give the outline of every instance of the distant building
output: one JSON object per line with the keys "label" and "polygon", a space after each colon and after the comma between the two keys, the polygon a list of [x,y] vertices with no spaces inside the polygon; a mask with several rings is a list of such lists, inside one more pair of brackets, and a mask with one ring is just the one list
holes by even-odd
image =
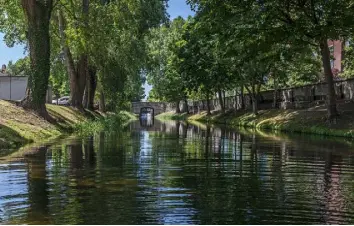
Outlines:
{"label": "distant building", "polygon": [[6,73],[6,66],[7,65],[3,64],[1,69],[0,72],[0,76],[8,76]]}
{"label": "distant building", "polygon": [[9,76],[5,74],[0,74],[0,99],[9,100],[13,100],[17,101],[22,100],[25,96],[27,85],[28,77],[22,76]]}
{"label": "distant building", "polygon": [[345,42],[338,40],[328,40],[328,44],[331,55],[331,65],[332,71],[334,76],[337,77],[339,73],[342,73],[344,69],[343,65],[344,55],[345,45],[349,42]]}
{"label": "distant building", "polygon": [[6,65],[4,63],[2,66],[1,72],[2,74],[6,74]]}
{"label": "distant building", "polygon": [[[0,99],[5,100],[19,101],[25,98],[28,80],[28,76],[10,76],[1,72],[0,73]],[[46,98],[46,102],[48,103],[52,103],[52,87],[48,86]]]}

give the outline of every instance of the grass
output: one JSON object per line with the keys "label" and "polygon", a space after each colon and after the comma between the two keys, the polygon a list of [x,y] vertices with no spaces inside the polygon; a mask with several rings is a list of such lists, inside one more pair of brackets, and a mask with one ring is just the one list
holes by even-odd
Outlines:
{"label": "grass", "polygon": [[156,116],[156,119],[163,120],[187,120],[188,118],[188,114],[184,113],[179,114],[172,112],[165,112],[167,113],[163,113]]}
{"label": "grass", "polygon": [[[247,111],[230,111],[226,113],[214,112],[210,115],[205,112],[201,112],[200,114],[190,115],[183,115],[183,118],[190,121],[196,121],[205,123],[224,124],[234,127],[255,128],[259,130],[268,130],[288,132],[305,133],[333,136],[348,137],[354,137],[354,116],[353,111],[342,111],[338,119],[336,124],[329,124],[327,120],[325,108],[316,108],[301,110],[281,110],[277,109],[269,110],[261,110],[257,116]],[[163,118],[168,119],[179,118],[174,113],[172,117],[168,117],[172,114],[165,114]]]}
{"label": "grass", "polygon": [[116,114],[109,114],[105,117],[100,118],[95,120],[91,120],[85,121],[81,123],[76,124],[75,129],[76,132],[77,130],[78,135],[85,136],[90,135],[97,132],[105,130],[110,131],[114,131],[123,127],[130,123],[132,121],[137,119],[136,116],[126,111],[122,111]]}
{"label": "grass", "polygon": [[[55,139],[66,133],[83,130],[87,131],[90,129],[98,129],[99,125],[106,119],[106,123],[113,123],[114,116],[106,117],[107,116],[96,112],[87,111],[83,113],[73,108],[62,106],[48,104],[47,107],[48,113],[55,119],[56,123],[52,124],[29,111],[27,111],[11,102],[0,100],[0,147],[5,148],[9,148],[35,142],[42,142]],[[126,112],[118,114],[118,118],[122,121],[133,116]]]}

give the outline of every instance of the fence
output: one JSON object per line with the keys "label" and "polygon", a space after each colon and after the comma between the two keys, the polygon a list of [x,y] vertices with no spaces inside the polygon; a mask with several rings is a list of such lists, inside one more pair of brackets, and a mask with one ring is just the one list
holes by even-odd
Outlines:
{"label": "fence", "polygon": [[[327,83],[318,83],[297,87],[279,89],[276,94],[276,102],[278,107],[284,109],[289,109],[306,108],[318,103],[324,103],[327,98]],[[337,81],[335,83],[335,89],[337,100],[343,100],[354,101],[354,78],[345,80]],[[275,92],[274,90],[261,91],[258,98],[259,102],[259,109],[269,109],[273,107]],[[207,110],[207,100],[201,100],[199,101],[188,101],[188,107],[190,112],[197,112]],[[225,98],[225,110],[240,108],[241,96],[230,96]],[[210,100],[210,110],[217,110],[221,109],[220,103],[218,99],[214,99]],[[251,97],[246,93],[244,96],[244,103],[246,108],[249,109],[252,107]],[[166,109],[169,111],[175,109],[175,104],[169,102]],[[181,107],[183,103],[181,101],[180,106]]]}

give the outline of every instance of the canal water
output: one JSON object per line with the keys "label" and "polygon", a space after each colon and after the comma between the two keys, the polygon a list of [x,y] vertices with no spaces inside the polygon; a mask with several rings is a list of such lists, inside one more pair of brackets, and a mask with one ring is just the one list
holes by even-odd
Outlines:
{"label": "canal water", "polygon": [[51,145],[28,147],[35,156],[22,157],[26,148],[10,154],[13,157],[0,157],[0,223],[5,224],[354,224],[354,145],[349,141],[340,139],[306,136],[295,136],[236,130],[177,122],[155,122],[136,121],[120,132],[103,132],[85,139],[72,137]]}

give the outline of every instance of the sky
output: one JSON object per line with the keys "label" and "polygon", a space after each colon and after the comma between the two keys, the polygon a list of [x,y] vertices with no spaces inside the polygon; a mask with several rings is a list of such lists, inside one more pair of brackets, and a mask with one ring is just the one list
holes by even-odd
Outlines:
{"label": "sky", "polygon": [[5,43],[4,41],[3,43],[4,34],[2,33],[0,33],[0,65],[6,64],[6,66],[11,59],[14,62],[23,57],[24,57],[24,46],[20,46],[18,45],[12,48],[8,48]]}
{"label": "sky", "polygon": [[[0,68],[2,64],[6,64],[6,66],[11,59],[14,62],[23,57],[24,57],[24,46],[22,46],[18,45],[11,48],[8,48],[4,42],[3,43],[4,34],[0,33]],[[185,0],[169,0],[168,6],[168,13],[170,17],[171,20],[179,16],[186,18],[190,15],[194,15],[194,12],[192,12],[189,5],[187,5]],[[149,95],[148,94],[151,89],[150,85],[145,84],[145,93],[147,97]]]}
{"label": "sky", "polygon": [[187,5],[186,0],[169,0],[168,6],[169,6],[168,10],[168,14],[169,14],[171,19],[173,19],[179,16],[183,16],[181,17],[186,18],[190,15],[194,15],[194,14],[193,10],[192,12],[189,5]]}

